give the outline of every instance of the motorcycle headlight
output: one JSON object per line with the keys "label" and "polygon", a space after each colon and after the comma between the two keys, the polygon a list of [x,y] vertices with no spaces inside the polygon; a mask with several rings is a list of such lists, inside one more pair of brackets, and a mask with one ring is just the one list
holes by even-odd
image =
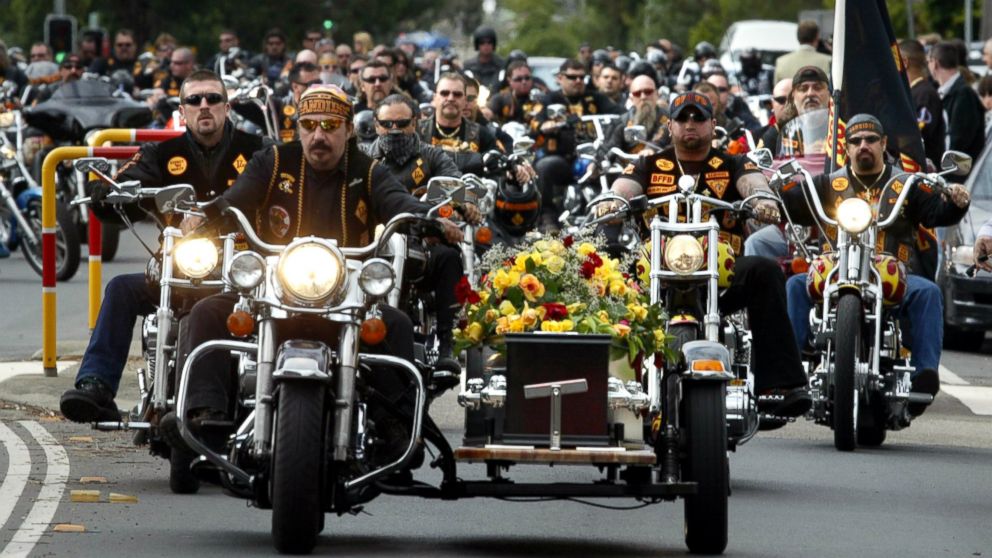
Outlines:
{"label": "motorcycle headlight", "polygon": [[264,276],[265,266],[263,258],[258,253],[247,251],[236,253],[231,260],[228,274],[230,282],[237,288],[243,290],[250,290],[256,287],[262,280]]}
{"label": "motorcycle headlight", "polygon": [[377,298],[385,296],[392,289],[395,279],[392,266],[385,260],[376,258],[368,260],[364,263],[359,276],[359,284],[362,290],[371,297]]}
{"label": "motorcycle headlight", "polygon": [[974,247],[971,245],[962,245],[953,248],[951,252],[951,260],[953,264],[969,267],[974,264]]}
{"label": "motorcycle headlight", "polygon": [[870,224],[872,220],[872,211],[870,206],[867,202],[860,198],[849,198],[841,203],[837,211],[837,220],[839,225],[846,231],[851,234],[859,234],[865,230]]}
{"label": "motorcycle headlight", "polygon": [[297,302],[309,305],[315,305],[323,302],[339,292],[344,283],[346,271],[343,257],[332,245],[312,240],[305,240],[287,248],[280,258],[276,269],[278,281],[284,292]]}
{"label": "motorcycle headlight", "polygon": [[699,241],[691,235],[677,235],[665,241],[664,258],[666,267],[674,272],[682,274],[689,274],[701,269],[705,259],[705,253]]}
{"label": "motorcycle headlight", "polygon": [[193,238],[178,242],[174,249],[173,256],[175,265],[181,273],[192,279],[201,279],[207,276],[216,267],[218,260],[218,249],[211,240],[203,238]]}

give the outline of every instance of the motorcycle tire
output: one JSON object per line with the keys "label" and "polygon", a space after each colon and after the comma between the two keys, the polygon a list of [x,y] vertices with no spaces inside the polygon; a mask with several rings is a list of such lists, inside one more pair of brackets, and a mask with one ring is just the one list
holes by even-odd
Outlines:
{"label": "motorcycle tire", "polygon": [[[80,241],[66,206],[60,202],[56,202],[56,281],[66,281],[72,278],[78,269],[80,262]],[[42,206],[41,200],[33,200],[28,203],[24,215],[34,233],[39,240],[38,245],[30,246],[22,236],[20,241],[26,261],[39,276],[43,276],[42,255]]]}
{"label": "motorcycle tire", "polygon": [[272,517],[272,535],[275,548],[283,554],[302,554],[312,552],[321,529],[322,501],[321,503],[324,448],[324,389],[314,389],[313,384],[287,382],[278,387],[278,391],[271,485]]}
{"label": "motorcycle tire", "polygon": [[728,539],[729,464],[727,456],[727,432],[725,414],[726,385],[722,382],[683,382],[683,429],[686,433],[684,455],[681,465],[682,481],[697,483],[697,493],[684,499],[684,528],[686,545],[691,553],[702,554],[720,554],[725,550]]}
{"label": "motorcycle tire", "polygon": [[192,494],[198,492],[200,485],[199,479],[192,472],[191,465],[197,455],[190,452],[174,449],[170,453],[169,459],[170,463],[169,485],[172,492],[176,494]]}
{"label": "motorcycle tire", "polygon": [[867,447],[877,447],[882,445],[885,441],[887,432],[886,427],[886,403],[883,396],[877,396],[875,397],[869,397],[865,410],[858,415],[859,421],[857,428],[857,445]]}
{"label": "motorcycle tire", "polygon": [[679,324],[668,327],[668,334],[671,338],[669,347],[674,354],[678,355],[678,365],[681,366],[683,365],[681,352],[683,345],[691,341],[696,341],[699,337],[699,328],[694,324]]}
{"label": "motorcycle tire", "polygon": [[835,448],[840,451],[852,451],[856,448],[860,393],[857,385],[856,370],[861,351],[862,339],[862,302],[860,296],[854,292],[840,295],[837,307],[837,313],[834,337],[834,356],[832,406],[832,412]]}
{"label": "motorcycle tire", "polygon": [[111,225],[104,225],[101,230],[102,234],[101,241],[101,262],[107,262],[113,261],[119,248],[121,230],[119,227]]}

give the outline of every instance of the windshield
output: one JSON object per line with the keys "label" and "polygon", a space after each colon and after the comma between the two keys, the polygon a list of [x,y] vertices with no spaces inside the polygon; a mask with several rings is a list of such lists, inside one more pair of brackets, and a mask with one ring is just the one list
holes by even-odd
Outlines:
{"label": "windshield", "polygon": [[988,149],[986,149],[986,155],[981,159],[977,168],[973,170],[969,179],[971,183],[971,195],[974,200],[992,200],[992,156],[988,156]]}
{"label": "windshield", "polygon": [[791,120],[784,125],[781,132],[781,144],[776,158],[797,158],[816,155],[825,154],[827,149],[826,142],[828,127],[828,109],[819,109],[802,114]]}

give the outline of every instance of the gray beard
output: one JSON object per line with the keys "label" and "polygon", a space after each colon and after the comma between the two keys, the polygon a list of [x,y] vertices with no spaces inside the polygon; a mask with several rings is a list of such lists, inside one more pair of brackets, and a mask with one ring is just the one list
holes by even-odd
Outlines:
{"label": "gray beard", "polygon": [[644,126],[649,136],[658,122],[658,109],[656,105],[652,103],[646,103],[635,109],[633,120],[633,124],[636,125]]}

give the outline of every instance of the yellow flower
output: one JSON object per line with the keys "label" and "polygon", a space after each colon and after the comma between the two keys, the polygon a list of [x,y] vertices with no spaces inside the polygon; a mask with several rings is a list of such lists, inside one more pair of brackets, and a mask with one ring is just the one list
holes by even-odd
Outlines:
{"label": "yellow flower", "polygon": [[609,289],[611,294],[618,296],[624,296],[627,291],[627,287],[625,282],[621,279],[617,280],[615,279],[610,282]]}
{"label": "yellow flower", "polygon": [[615,324],[611,327],[613,327],[614,331],[618,337],[623,338],[629,334],[631,330],[630,326],[623,324]]}
{"label": "yellow flower", "polygon": [[539,318],[538,313],[535,309],[526,307],[525,308],[521,315],[521,318],[525,326],[530,327],[534,326],[537,322]]}
{"label": "yellow flower", "polygon": [[543,305],[539,306],[538,306],[534,309],[537,314],[538,318],[542,320],[544,319],[547,311],[545,307]]}
{"label": "yellow flower", "polygon": [[466,332],[466,336],[469,341],[473,343],[477,343],[481,342],[484,331],[482,325],[477,322],[473,322],[468,325]]}
{"label": "yellow flower", "polygon": [[653,331],[655,342],[657,347],[660,347],[664,345],[665,338],[665,334],[664,330],[660,329],[656,329]]}
{"label": "yellow flower", "polygon": [[594,253],[597,251],[595,246],[592,243],[584,242],[577,248],[577,252],[583,257],[587,257],[590,253]]}
{"label": "yellow flower", "polygon": [[541,330],[548,332],[565,332],[572,331],[574,325],[571,320],[566,320],[558,321],[550,320],[541,323]]}
{"label": "yellow flower", "polygon": [[480,301],[480,303],[484,305],[488,303],[489,297],[490,296],[488,291],[486,290],[481,290],[483,291],[479,291]]}
{"label": "yellow flower", "polygon": [[501,269],[497,271],[493,281],[493,286],[499,292],[501,292],[508,288],[514,287],[519,283],[520,277],[520,273],[516,271],[512,270],[509,273]]}
{"label": "yellow flower", "polygon": [[556,274],[560,273],[563,269],[565,265],[565,260],[559,256],[551,254],[548,258],[545,259],[545,266],[551,273]]}
{"label": "yellow flower", "polygon": [[498,318],[495,331],[497,335],[502,335],[509,332],[510,326],[509,318],[505,316]]}
{"label": "yellow flower", "polygon": [[520,280],[520,286],[523,291],[525,296],[529,301],[534,302],[541,298],[545,293],[545,288],[544,286],[537,277],[531,274],[525,274]]}
{"label": "yellow flower", "polygon": [[638,321],[646,319],[648,312],[647,308],[639,304],[632,303],[627,305],[629,312],[629,316],[633,319]]}
{"label": "yellow flower", "polygon": [[574,326],[572,320],[565,319],[560,322],[560,327],[561,327],[560,331],[565,332],[572,331]]}
{"label": "yellow flower", "polygon": [[509,317],[510,322],[509,327],[509,332],[514,333],[520,333],[524,331],[525,325],[523,319],[518,315],[514,315]]}
{"label": "yellow flower", "polygon": [[487,309],[484,318],[485,323],[491,323],[498,318],[500,314],[497,310],[491,308]]}
{"label": "yellow flower", "polygon": [[508,316],[512,315],[516,313],[516,309],[512,303],[508,300],[504,300],[499,306],[499,312],[504,316]]}
{"label": "yellow flower", "polygon": [[595,290],[598,297],[602,297],[606,295],[607,291],[607,285],[603,283],[603,282],[599,280],[592,281],[592,286]]}
{"label": "yellow flower", "polygon": [[597,315],[597,317],[601,322],[606,323],[610,323],[610,318],[606,310],[600,310]]}
{"label": "yellow flower", "polygon": [[546,240],[539,240],[534,243],[535,250],[542,252],[550,250],[550,242]]}
{"label": "yellow flower", "polygon": [[568,311],[569,315],[573,315],[577,314],[581,312],[587,308],[587,304],[580,302],[569,304],[566,307]]}
{"label": "yellow flower", "polygon": [[533,253],[526,253],[517,255],[512,269],[520,273],[526,272],[527,268],[527,261],[529,260],[533,261],[535,265],[539,265],[543,262],[540,253],[535,252]]}
{"label": "yellow flower", "polygon": [[564,245],[561,241],[553,240],[548,242],[549,245],[548,250],[554,254],[559,255],[563,254],[566,250]]}

